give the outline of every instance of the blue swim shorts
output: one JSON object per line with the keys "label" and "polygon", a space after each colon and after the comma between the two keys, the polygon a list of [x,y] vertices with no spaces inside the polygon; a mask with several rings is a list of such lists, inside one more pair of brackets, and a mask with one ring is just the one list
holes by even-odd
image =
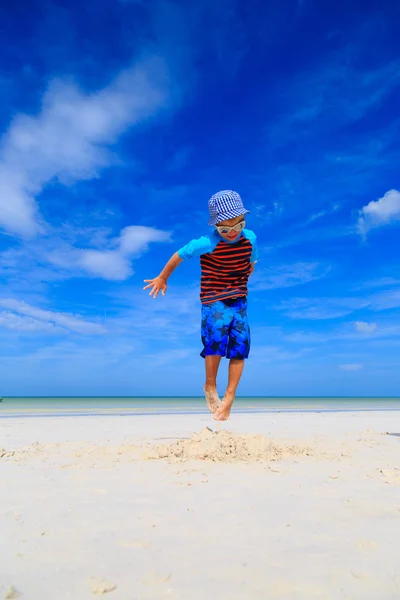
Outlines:
{"label": "blue swim shorts", "polygon": [[201,354],[202,358],[208,355],[216,355],[225,356],[229,359],[244,359],[248,358],[250,349],[250,330],[247,317],[247,297],[240,297],[238,298],[225,300],[202,305],[202,312],[201,335],[204,348]]}

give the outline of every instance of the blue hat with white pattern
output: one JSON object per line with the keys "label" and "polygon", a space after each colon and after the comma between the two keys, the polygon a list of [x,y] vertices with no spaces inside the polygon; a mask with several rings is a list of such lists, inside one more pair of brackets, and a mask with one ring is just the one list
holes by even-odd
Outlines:
{"label": "blue hat with white pattern", "polygon": [[217,193],[212,196],[209,201],[208,204],[210,216],[209,225],[215,225],[221,221],[228,220],[250,212],[244,207],[243,202],[240,196],[237,192],[230,190],[225,190]]}

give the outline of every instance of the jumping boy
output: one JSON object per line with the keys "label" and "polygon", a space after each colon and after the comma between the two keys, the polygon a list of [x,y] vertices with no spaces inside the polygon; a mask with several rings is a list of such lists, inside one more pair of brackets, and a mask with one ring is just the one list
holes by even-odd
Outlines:
{"label": "jumping boy", "polygon": [[[210,216],[209,225],[216,227],[212,233],[191,241],[172,256],[158,277],[144,280],[147,284],[143,290],[151,288],[149,295],[156,298],[160,291],[165,296],[169,277],[182,261],[196,256],[200,256],[201,272],[200,300],[202,304],[201,336],[204,347],[200,355],[205,358],[206,378],[204,390],[207,403],[216,420],[228,420],[244,366],[244,360],[249,357],[250,343],[250,330],[247,318],[247,284],[258,258],[256,234],[245,228],[245,214],[249,212],[244,206],[241,197],[237,192],[227,190],[219,192],[210,198],[208,204]],[[221,404],[217,391],[217,375],[222,356],[230,358],[228,384]]]}

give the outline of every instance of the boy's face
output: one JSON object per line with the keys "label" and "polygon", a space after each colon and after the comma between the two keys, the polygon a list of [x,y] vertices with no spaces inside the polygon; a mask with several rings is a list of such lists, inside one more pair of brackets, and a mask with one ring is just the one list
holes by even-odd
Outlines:
{"label": "boy's face", "polygon": [[[217,224],[217,227],[233,227],[239,223],[245,220],[243,214],[241,216],[226,220],[222,221]],[[224,239],[229,241],[233,241],[239,237],[241,233],[241,231],[238,232],[234,230],[230,231],[232,232],[226,234],[219,232],[220,236]]]}

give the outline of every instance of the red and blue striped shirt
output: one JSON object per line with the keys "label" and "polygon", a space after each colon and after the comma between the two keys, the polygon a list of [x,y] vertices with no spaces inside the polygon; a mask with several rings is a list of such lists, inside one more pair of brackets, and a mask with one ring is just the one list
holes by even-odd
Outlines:
{"label": "red and blue striped shirt", "polygon": [[178,255],[185,260],[196,256],[200,256],[201,274],[200,297],[202,304],[210,303],[230,298],[247,296],[247,285],[251,269],[251,263],[258,261],[257,236],[250,230],[244,229],[238,239],[232,242],[223,239],[216,230],[213,234],[193,240],[178,251]]}

